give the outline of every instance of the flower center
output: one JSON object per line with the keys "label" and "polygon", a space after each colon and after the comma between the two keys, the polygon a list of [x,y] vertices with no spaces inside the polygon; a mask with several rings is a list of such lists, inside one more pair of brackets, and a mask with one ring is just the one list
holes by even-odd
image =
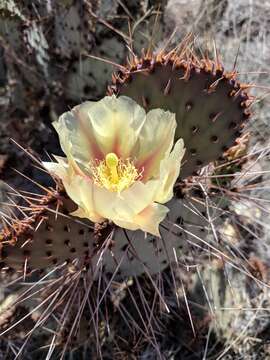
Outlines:
{"label": "flower center", "polygon": [[99,186],[107,189],[114,192],[120,192],[129,187],[137,180],[142,177],[142,172],[138,172],[133,162],[129,159],[125,160],[119,159],[115,153],[110,153],[106,155],[105,160],[99,161],[96,165],[91,165],[91,169],[94,183]]}

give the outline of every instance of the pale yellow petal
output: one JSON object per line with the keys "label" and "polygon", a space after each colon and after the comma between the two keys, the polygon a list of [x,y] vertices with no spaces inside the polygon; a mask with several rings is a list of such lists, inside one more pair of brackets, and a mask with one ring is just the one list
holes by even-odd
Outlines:
{"label": "pale yellow petal", "polygon": [[70,215],[81,218],[88,219],[95,223],[99,223],[104,221],[105,219],[100,217],[100,216],[92,212],[89,216],[89,213],[87,211],[82,208],[78,207],[79,208],[71,213],[70,214]]}
{"label": "pale yellow petal", "polygon": [[132,230],[136,230],[140,229],[155,235],[159,235],[158,227],[160,222],[164,219],[168,210],[165,206],[153,203],[153,200],[157,192],[159,184],[158,179],[153,181],[150,181],[145,184],[137,182],[131,187],[120,194],[114,193],[102,188],[96,188],[94,192],[94,198],[96,211],[104,217],[109,219],[119,226]]}
{"label": "pale yellow petal", "polygon": [[124,201],[117,192],[112,192],[104,188],[98,186],[93,183],[90,178],[79,176],[81,175],[73,175],[69,182],[63,182],[66,192],[70,197],[80,208],[73,214],[80,217],[90,218],[90,220],[99,222],[106,219],[113,221],[119,217],[130,221],[134,216],[136,214],[131,203]]}
{"label": "pale yellow petal", "polygon": [[155,197],[158,190],[159,182],[158,180],[149,180],[148,182],[144,183],[140,181],[136,181],[131,187],[125,190],[121,193],[121,198],[123,202],[130,204],[133,210],[136,214],[140,212],[145,208],[151,203],[153,202]]}
{"label": "pale yellow petal", "polygon": [[134,217],[132,222],[128,222],[121,220],[114,221],[117,225],[125,228],[131,230],[141,230],[156,236],[160,236],[159,230],[159,226],[166,216],[166,215],[169,210],[167,207],[162,205],[153,203],[146,208]]}
{"label": "pale yellow petal", "polygon": [[68,173],[68,165],[65,159],[60,157],[56,160],[59,162],[42,162],[42,164],[44,167],[50,174],[55,175],[61,179],[63,180],[66,179],[67,181]]}
{"label": "pale yellow petal", "polygon": [[122,201],[117,192],[112,192],[104,188],[98,186],[94,184],[93,199],[95,210],[98,213],[103,217],[112,221],[120,216],[124,217],[127,219],[131,219],[134,215],[132,209],[128,203]]}
{"label": "pale yellow petal", "polygon": [[75,212],[73,214],[79,217],[87,218],[94,222],[100,222],[105,220],[96,210],[94,200],[94,185],[91,180],[91,179],[77,175],[72,177],[71,182],[63,182],[66,191],[69,196],[80,208]]}
{"label": "pale yellow petal", "polygon": [[62,148],[70,162],[71,158],[76,163],[87,168],[88,165],[91,160],[102,160],[107,153],[113,152],[117,154],[119,158],[125,159],[129,157],[132,150],[136,145],[140,131],[145,122],[146,116],[144,109],[131,99],[124,96],[117,98],[114,96],[108,96],[97,102],[86,102],[73,108],[71,111],[65,113],[53,124],[59,136]]}
{"label": "pale yellow petal", "polygon": [[116,192],[110,192],[109,190],[94,185],[94,193],[93,197],[95,205],[96,212],[100,214],[104,217],[110,219],[114,222],[118,219],[121,219],[127,221],[131,221],[135,215],[139,213],[144,209],[150,204],[152,203],[158,188],[159,183],[158,179],[153,181],[150,181],[145,184],[139,181],[135,182],[131,187],[125,190],[119,194]]}
{"label": "pale yellow petal", "polygon": [[114,96],[107,96],[92,106],[89,115],[95,139],[104,155],[111,152],[116,153],[119,158],[125,159],[130,156],[130,154],[137,141],[139,132],[145,121],[146,115],[144,109],[137,104],[136,102],[129,98],[124,96],[117,98]]}
{"label": "pale yellow petal", "polygon": [[43,162],[43,166],[51,173],[59,177],[62,181],[65,189],[70,198],[78,205],[78,209],[72,213],[72,215],[83,218],[87,218],[94,222],[99,222],[105,219],[97,213],[94,207],[93,194],[93,184],[91,180],[85,176],[84,177],[75,174],[72,167],[68,166],[67,159],[56,156],[54,156],[59,163],[51,162]]}
{"label": "pale yellow petal", "polygon": [[170,152],[173,145],[174,137],[176,126],[175,114],[159,109],[154,109],[147,113],[146,120],[139,134],[139,147],[133,155],[137,160],[136,165],[140,170],[143,169],[143,180],[145,181],[152,177],[156,177],[159,173],[160,161]]}
{"label": "pale yellow petal", "polygon": [[73,160],[81,163],[86,166],[91,159],[103,159],[103,154],[94,136],[90,116],[91,110],[97,103],[89,101],[75,107],[70,111],[65,113],[56,121],[53,124],[59,136],[61,146],[69,160],[73,157]]}
{"label": "pale yellow petal", "polygon": [[155,201],[161,203],[165,203],[169,201],[173,196],[173,187],[180,173],[181,161],[184,155],[185,151],[184,147],[184,143],[182,139],[179,139],[175,145],[173,151],[169,155],[169,156],[163,159],[160,164],[160,184],[158,188],[158,191],[155,197]]}

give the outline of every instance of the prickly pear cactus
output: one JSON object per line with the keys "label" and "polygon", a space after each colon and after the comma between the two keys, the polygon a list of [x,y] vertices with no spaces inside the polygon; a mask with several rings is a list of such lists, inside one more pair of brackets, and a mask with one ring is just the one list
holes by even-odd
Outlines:
{"label": "prickly pear cactus", "polygon": [[187,150],[185,156],[186,161],[181,173],[181,178],[194,174],[203,166],[214,160],[218,160],[240,135],[246,121],[250,116],[249,106],[252,100],[245,91],[246,87],[237,81],[235,73],[226,73],[218,60],[200,59],[187,50],[180,50],[167,53],[162,52],[155,55],[147,54],[141,58],[133,57],[126,67],[114,74],[113,83],[109,88],[109,93],[129,96],[147,109],[162,107],[176,114],[177,124],[176,138],[183,137]]}
{"label": "prickly pear cactus", "polygon": [[70,218],[69,212],[75,209],[74,202],[57,193],[53,195],[44,196],[41,202],[31,206],[28,216],[21,220],[19,224],[15,224],[11,229],[5,229],[2,231],[1,240],[4,245],[1,251],[2,267],[7,267],[22,272],[28,273],[34,270],[43,270],[55,265],[72,262],[76,258],[86,259],[93,250],[94,238],[92,225],[75,218]]}
{"label": "prickly pear cactus", "polygon": [[38,203],[31,205],[28,211],[28,215],[17,224],[14,222],[13,228],[5,227],[1,234],[1,269],[10,269],[27,274],[34,270],[43,270],[62,264],[69,264],[76,260],[78,268],[87,265],[94,269],[99,262],[102,253],[103,271],[113,274],[117,272],[116,278],[125,278],[129,276],[137,276],[146,272],[152,275],[161,271],[174,261],[176,256],[184,257],[186,262],[193,262],[196,256],[205,248],[210,230],[209,216],[211,216],[214,224],[218,223],[218,216],[220,210],[215,203],[206,206],[202,194],[199,199],[195,199],[191,189],[183,198],[172,199],[168,206],[170,210],[167,218],[161,229],[161,237],[152,236],[141,231],[130,231],[107,224],[99,226],[87,221],[69,215],[77,206],[62,192],[49,193],[41,198]]}
{"label": "prickly pear cactus", "polygon": [[[2,234],[2,267],[8,267],[26,272],[37,269],[42,269],[62,263],[69,263],[77,259],[83,267],[88,262],[92,268],[97,267],[102,253],[102,265],[107,273],[117,273],[118,277],[137,276],[146,272],[152,275],[161,271],[176,260],[178,256],[186,261],[193,258],[212,241],[210,235],[213,229],[218,223],[223,210],[227,203],[219,200],[218,191],[212,192],[213,183],[204,181],[204,191],[198,189],[195,179],[178,184],[178,196],[168,203],[169,214],[160,228],[161,237],[151,236],[141,231],[129,231],[105,222],[102,226],[103,231],[99,234],[99,226],[75,218],[70,215],[74,203],[56,192],[52,198],[48,195],[41,199],[41,203],[30,206],[29,215],[12,229],[3,229]],[[169,109],[176,113],[177,124],[176,137],[183,137],[186,148],[186,155],[181,172],[182,179],[197,172],[200,167],[220,158],[234,142],[249,115],[247,109],[249,98],[243,90],[243,86],[235,80],[235,74],[226,74],[219,63],[204,59],[198,60],[193,53],[186,52],[179,56],[175,52],[148,55],[141,60],[134,58],[130,67],[113,76],[114,85],[109,88],[109,92],[126,93],[140,102],[148,109],[159,106]],[[227,153],[234,159],[242,143],[238,140],[238,144]],[[216,175],[211,166],[206,171],[207,175]]]}
{"label": "prickly pear cactus", "polygon": [[[109,73],[110,75],[113,70],[113,66],[111,64],[104,62],[85,56],[72,63],[71,71],[68,75],[66,92],[67,96],[74,100],[79,101],[84,98],[88,98],[93,92],[97,97],[101,97],[108,82]],[[118,59],[124,59],[125,47],[117,39],[113,38],[104,40],[97,50],[96,49],[93,55],[100,58],[111,59],[117,58]]]}
{"label": "prickly pear cactus", "polygon": [[[201,338],[205,349],[207,332],[201,336],[200,327],[218,324],[216,332],[221,338],[238,340],[237,334],[242,322],[241,315],[235,320],[233,312],[226,314],[221,308],[250,305],[250,312],[262,305],[255,301],[267,301],[268,292],[254,291],[249,280],[262,284],[268,280],[264,266],[252,256],[262,235],[254,225],[262,226],[261,216],[253,216],[249,222],[240,213],[244,202],[262,208],[259,198],[250,196],[252,187],[257,187],[251,170],[259,158],[250,154],[248,147],[248,134],[244,132],[245,123],[250,116],[249,107],[253,98],[246,91],[248,87],[237,80],[236,72],[226,73],[218,59],[213,61],[195,55],[191,45],[185,42],[174,51],[151,52],[154,45],[153,32],[161,33],[159,20],[151,15],[152,34],[146,32],[152,1],[114,2],[109,6],[107,1],[62,1],[58,3],[23,0],[20,5],[15,1],[8,1],[9,6],[4,9],[9,16],[0,25],[0,33],[6,41],[3,62],[8,64],[9,81],[5,83],[6,94],[18,110],[25,112],[25,124],[39,123],[38,119],[48,123],[72,104],[86,98],[94,99],[103,96],[114,64],[121,71],[115,73],[108,94],[127,95],[147,109],[162,108],[175,113],[178,125],[176,136],[184,139],[186,150],[180,178],[174,186],[174,197],[166,205],[170,211],[160,225],[160,238],[138,230],[127,230],[107,221],[99,224],[71,215],[77,206],[68,196],[60,179],[42,195],[22,192],[14,194],[24,199],[21,204],[9,194],[3,199],[0,263],[3,276],[17,275],[16,283],[25,290],[19,297],[8,297],[13,301],[1,302],[0,327],[1,346],[20,337],[20,343],[13,347],[17,357],[35,358],[37,347],[47,359],[63,358],[67,351],[81,358],[119,358],[121,352],[122,358],[166,358],[182,356],[192,337],[192,348],[196,348],[196,339]],[[173,327],[174,337],[180,320],[182,329],[190,335],[176,346],[181,350],[163,351],[161,337],[167,340],[168,325],[173,315],[177,320]],[[26,344],[32,333],[38,329],[39,333],[33,356]],[[249,295],[241,288],[235,297],[231,296],[231,286],[238,288],[242,282],[248,287]],[[46,124],[32,139],[51,135]],[[127,52],[126,47],[132,52],[127,66],[113,63],[122,62]],[[127,14],[135,20],[134,28],[122,21]],[[102,63],[86,56],[90,51],[92,55],[104,58]],[[150,44],[141,57],[133,54]],[[202,307],[205,318],[201,319],[196,315]],[[29,298],[35,299],[35,304],[25,305]],[[80,346],[83,350],[80,355],[74,353]],[[7,123],[14,123],[16,113]],[[260,322],[260,331],[265,331],[264,325]],[[120,38],[124,38],[128,46],[122,44]],[[17,133],[24,134],[24,126]],[[195,294],[200,286],[200,294]]]}

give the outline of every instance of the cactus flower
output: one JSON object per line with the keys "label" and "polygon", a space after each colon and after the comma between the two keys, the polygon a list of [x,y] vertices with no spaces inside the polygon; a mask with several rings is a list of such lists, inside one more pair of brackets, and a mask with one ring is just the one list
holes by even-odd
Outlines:
{"label": "cactus flower", "polygon": [[159,236],[159,224],[165,218],[168,208],[162,204],[167,202],[173,197],[173,186],[179,174],[181,162],[185,150],[183,140],[179,139],[173,147],[176,124],[175,115],[169,112],[158,109],[151,110],[146,114],[144,109],[131,99],[127,97],[108,96],[97,102],[88,101],[75,107],[70,111],[65,113],[53,124],[59,136],[62,149],[67,158],[55,156],[56,162],[43,162],[45,168],[51,173],[61,178],[66,191],[72,200],[77,204],[78,208],[72,215],[89,219],[94,222],[111,221],[121,227],[132,230],[138,229]]}

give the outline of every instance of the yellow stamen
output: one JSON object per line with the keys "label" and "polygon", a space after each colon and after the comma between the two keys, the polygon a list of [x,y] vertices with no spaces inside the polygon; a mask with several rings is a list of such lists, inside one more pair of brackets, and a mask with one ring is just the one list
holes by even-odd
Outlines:
{"label": "yellow stamen", "polygon": [[121,192],[129,187],[137,180],[142,177],[142,172],[138,172],[133,162],[129,159],[123,160],[118,158],[118,156],[114,153],[110,153],[105,156],[105,159],[94,164],[90,164],[91,168],[92,176],[94,183],[99,186],[107,189],[114,192]]}
{"label": "yellow stamen", "polygon": [[117,167],[119,162],[119,160],[116,154],[114,153],[110,153],[106,155],[105,160],[106,165],[109,169],[111,174],[111,179],[113,183],[117,183],[119,179]]}

